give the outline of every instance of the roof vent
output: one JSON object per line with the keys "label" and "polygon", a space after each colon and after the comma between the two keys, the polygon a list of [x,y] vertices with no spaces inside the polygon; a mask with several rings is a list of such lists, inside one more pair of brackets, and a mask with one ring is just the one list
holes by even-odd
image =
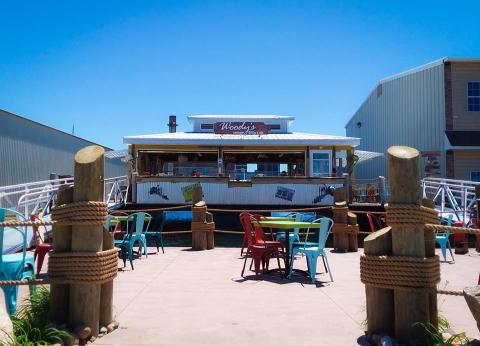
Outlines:
{"label": "roof vent", "polygon": [[177,124],[176,121],[176,115],[170,115],[169,117],[169,121],[168,125],[169,129],[169,133],[175,133],[176,131]]}

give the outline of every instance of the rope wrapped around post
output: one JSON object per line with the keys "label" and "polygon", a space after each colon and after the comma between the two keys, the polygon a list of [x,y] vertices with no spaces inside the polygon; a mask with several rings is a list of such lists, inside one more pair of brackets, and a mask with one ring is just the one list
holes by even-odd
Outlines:
{"label": "rope wrapped around post", "polygon": [[[360,262],[361,280],[365,285],[379,288],[404,290],[411,291],[431,291],[439,294],[454,295],[460,296],[463,295],[461,291],[438,290],[436,286],[440,280],[440,262],[438,256],[423,258],[403,256],[380,256],[362,255]],[[480,230],[476,229],[438,225],[438,214],[436,210],[422,206],[403,204],[398,204],[387,207],[387,221],[389,225],[413,226],[423,223],[425,230],[446,230],[452,232],[471,233],[480,234]]]}
{"label": "rope wrapped around post", "polygon": [[[62,284],[100,284],[111,281],[116,277],[118,269],[118,249],[114,248],[108,250],[93,252],[51,252],[48,264],[48,277],[51,282]],[[108,213],[107,204],[103,202],[89,201],[85,201],[55,206],[52,210],[52,216],[55,222],[64,225],[79,225],[83,226],[104,225]]]}
{"label": "rope wrapped around post", "polygon": [[[436,291],[436,286],[440,279],[440,264],[438,256],[424,258],[405,256],[384,256],[362,255],[360,263],[361,277],[361,281],[367,286],[388,289],[394,289],[410,291]],[[387,207],[387,221],[390,226],[414,227],[420,224],[434,223],[438,222],[438,213],[433,209],[412,204],[395,204]]]}

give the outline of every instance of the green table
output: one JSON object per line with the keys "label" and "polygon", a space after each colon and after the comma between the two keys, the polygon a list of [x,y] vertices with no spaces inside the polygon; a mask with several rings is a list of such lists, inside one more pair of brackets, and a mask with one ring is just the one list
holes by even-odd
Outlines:
{"label": "green table", "polygon": [[[119,222],[123,222],[130,221],[134,218],[130,215],[128,216],[126,215],[118,215],[120,216],[111,215],[110,226],[116,226]],[[153,218],[150,216],[145,216],[145,221],[149,221]]]}
{"label": "green table", "polygon": [[285,261],[287,265],[285,276],[289,275],[288,274],[288,268],[290,268],[290,237],[289,237],[291,229],[308,229],[306,228],[315,229],[319,229],[321,224],[319,223],[303,222],[299,221],[277,220],[267,220],[265,221],[261,220],[259,221],[252,221],[253,224],[262,228],[279,229],[285,230],[286,235],[285,236],[286,247],[285,250]]}
{"label": "green table", "polygon": [[261,218],[261,221],[295,221],[295,218],[291,217],[284,217],[266,216]]}

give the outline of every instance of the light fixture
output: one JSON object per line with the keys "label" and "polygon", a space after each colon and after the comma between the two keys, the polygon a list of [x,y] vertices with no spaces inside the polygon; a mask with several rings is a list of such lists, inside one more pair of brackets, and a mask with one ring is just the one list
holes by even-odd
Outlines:
{"label": "light fixture", "polygon": [[362,126],[362,122],[357,122],[357,124],[356,124],[358,128],[361,128]]}

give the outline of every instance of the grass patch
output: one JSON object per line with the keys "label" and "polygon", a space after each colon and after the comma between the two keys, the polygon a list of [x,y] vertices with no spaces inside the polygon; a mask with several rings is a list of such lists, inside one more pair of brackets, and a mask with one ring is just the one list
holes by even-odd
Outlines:
{"label": "grass patch", "polygon": [[433,326],[429,325],[428,326],[423,323],[417,323],[416,325],[420,326],[423,330],[426,336],[426,340],[427,344],[424,346],[459,346],[468,345],[468,340],[465,335],[465,333],[460,333],[451,335],[448,339],[444,339],[443,333],[448,333],[450,329],[450,325],[448,321],[439,315],[438,320],[438,329],[435,329]]}
{"label": "grass patch", "polygon": [[36,291],[31,297],[26,299],[15,315],[11,318],[14,330],[14,334],[9,345],[14,346],[21,345],[25,346],[48,345],[58,343],[63,344],[66,340],[73,341],[73,338],[69,332],[63,329],[56,328],[50,321],[49,316],[50,294],[49,290],[44,287],[38,287]]}

